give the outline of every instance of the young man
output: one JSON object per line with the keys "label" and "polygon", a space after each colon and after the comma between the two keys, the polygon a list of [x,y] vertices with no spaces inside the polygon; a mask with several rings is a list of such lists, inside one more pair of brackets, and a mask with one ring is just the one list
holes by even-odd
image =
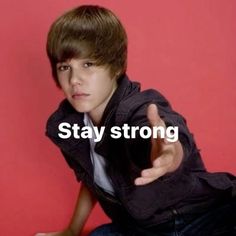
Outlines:
{"label": "young man", "polygon": [[[235,200],[236,178],[230,174],[224,173],[213,174],[207,173],[198,150],[192,136],[189,132],[184,118],[173,110],[167,100],[158,92],[154,90],[141,91],[138,83],[130,81],[126,75],[127,53],[127,40],[125,31],[122,25],[115,15],[107,9],[96,6],[82,6],[68,12],[55,21],[48,34],[47,51],[51,64],[53,76],[57,85],[62,89],[66,98],[48,120],[46,134],[61,150],[69,166],[73,169],[78,180],[82,182],[74,214],[67,228],[62,232],[42,234],[36,235],[59,236],[79,235],[94,205],[98,201],[107,215],[111,218],[112,223],[95,229],[90,235],[190,235],[234,235],[234,230],[236,215]],[[161,127],[166,130],[173,125],[178,127],[178,141],[170,142],[163,138],[159,131],[159,138],[155,137],[146,138],[146,133],[137,132],[144,127]],[[112,135],[111,131],[114,126],[125,133],[117,138]],[[131,127],[135,127],[135,132],[131,131]],[[135,138],[130,137],[135,134]]]}

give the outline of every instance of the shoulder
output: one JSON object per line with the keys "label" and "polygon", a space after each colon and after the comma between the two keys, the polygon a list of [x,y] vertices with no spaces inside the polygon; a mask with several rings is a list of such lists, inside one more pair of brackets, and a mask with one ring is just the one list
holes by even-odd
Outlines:
{"label": "shoulder", "polygon": [[49,117],[46,124],[46,135],[50,137],[54,136],[58,131],[58,125],[63,122],[66,122],[70,124],[78,123],[82,125],[83,123],[83,113],[80,113],[74,110],[74,109],[66,99],[64,99],[59,105],[59,106]]}
{"label": "shoulder", "polygon": [[61,101],[57,109],[49,116],[48,121],[53,121],[61,118],[68,114],[73,112],[73,108],[72,107],[66,99],[65,99]]}
{"label": "shoulder", "polygon": [[117,108],[116,115],[116,120],[117,124],[126,122],[126,121],[135,119],[139,116],[139,119],[144,116],[146,117],[146,110],[148,105],[152,103],[156,104],[160,109],[164,109],[171,110],[171,106],[167,99],[158,91],[153,89],[147,89],[149,90],[140,91],[133,94],[123,99],[122,100],[119,104]]}

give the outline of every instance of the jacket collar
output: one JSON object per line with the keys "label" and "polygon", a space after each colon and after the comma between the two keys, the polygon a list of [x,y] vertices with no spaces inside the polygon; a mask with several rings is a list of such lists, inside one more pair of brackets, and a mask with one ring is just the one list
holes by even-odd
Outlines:
{"label": "jacket collar", "polygon": [[122,100],[131,95],[134,93],[138,92],[140,89],[140,84],[137,82],[131,82],[126,74],[119,79],[118,86],[116,90],[112,96],[105,109],[101,120],[101,126],[105,126],[109,123],[111,118],[115,111],[116,111],[117,107],[121,101]]}
{"label": "jacket collar", "polygon": [[105,158],[108,158],[109,149],[110,145],[109,146],[110,134],[110,129],[114,124],[115,126],[115,120],[116,112],[121,101],[127,98],[133,94],[138,92],[139,90],[140,92],[140,84],[137,82],[131,82],[127,76],[128,75],[125,75],[119,79],[118,87],[112,96],[105,109],[102,117],[100,125],[105,127],[105,131],[102,138],[100,142],[96,144],[95,149],[97,153],[101,155]]}

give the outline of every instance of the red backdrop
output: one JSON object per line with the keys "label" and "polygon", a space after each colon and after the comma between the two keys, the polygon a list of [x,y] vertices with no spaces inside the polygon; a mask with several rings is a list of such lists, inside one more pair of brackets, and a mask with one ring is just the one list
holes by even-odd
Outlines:
{"label": "red backdrop", "polygon": [[[31,236],[38,231],[48,231],[61,229],[67,224],[72,212],[79,186],[56,147],[44,136],[45,123],[50,113],[56,108],[58,103],[62,98],[62,94],[56,88],[51,78],[51,73],[45,50],[46,35],[52,21],[66,10],[79,4],[95,3],[112,9],[121,19],[127,30],[129,37],[128,73],[131,79],[141,81],[144,89],[150,87],[159,89],[171,102],[174,108],[187,118],[189,126],[194,134],[206,165],[210,171],[228,171],[236,174],[235,146],[236,95],[235,90],[236,76],[236,0],[183,0],[179,1],[171,0],[163,1],[159,0],[139,1],[111,0],[85,1],[61,0],[39,1],[23,0],[19,1],[3,0],[1,4],[0,15],[0,48],[1,79],[0,120],[1,124],[0,141],[1,151],[0,174],[0,235],[7,235]],[[88,229],[108,220],[97,206],[86,227]]]}

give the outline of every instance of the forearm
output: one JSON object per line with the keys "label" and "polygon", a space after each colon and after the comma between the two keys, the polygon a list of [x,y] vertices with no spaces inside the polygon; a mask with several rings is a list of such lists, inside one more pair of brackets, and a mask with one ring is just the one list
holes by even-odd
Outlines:
{"label": "forearm", "polygon": [[79,235],[83,228],[96,202],[96,200],[95,198],[85,185],[82,184],[80,190],[76,204],[73,215],[69,224],[68,229],[73,232],[74,235]]}

